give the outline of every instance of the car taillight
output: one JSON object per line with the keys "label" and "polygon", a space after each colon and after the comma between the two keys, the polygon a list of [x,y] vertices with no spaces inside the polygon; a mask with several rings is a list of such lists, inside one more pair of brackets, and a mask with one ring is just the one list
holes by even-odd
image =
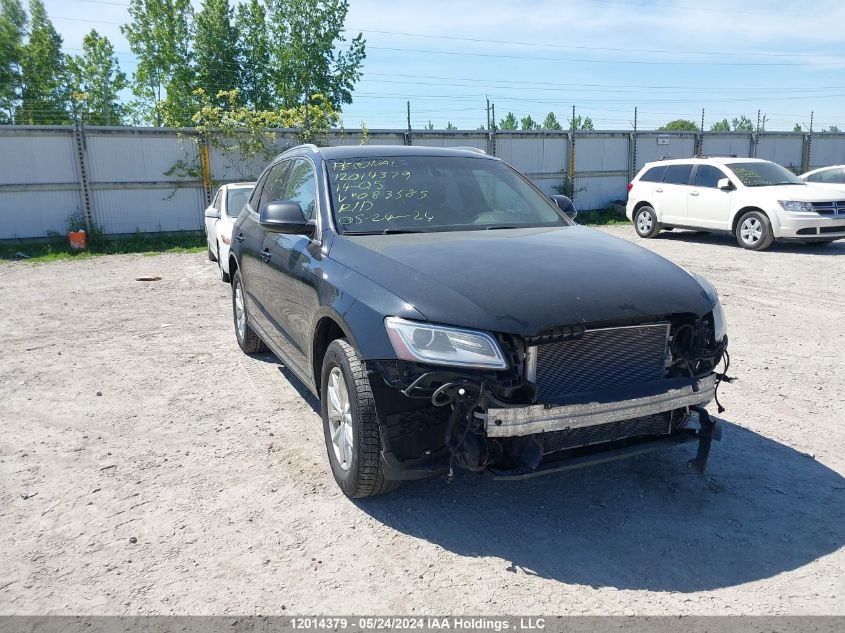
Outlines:
{"label": "car taillight", "polygon": [[629,182],[627,186],[627,191],[630,192],[632,190],[633,186],[633,182]]}

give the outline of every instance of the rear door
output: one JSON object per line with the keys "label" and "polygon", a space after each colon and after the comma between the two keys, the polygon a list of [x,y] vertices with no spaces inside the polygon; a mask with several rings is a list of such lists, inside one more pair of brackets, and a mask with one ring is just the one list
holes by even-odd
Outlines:
{"label": "rear door", "polygon": [[719,229],[725,230],[730,228],[730,205],[732,192],[718,189],[717,184],[720,179],[729,177],[722,170],[715,166],[707,164],[698,164],[693,175],[692,185],[688,188],[687,225],[697,227]]}
{"label": "rear door", "polygon": [[687,222],[687,204],[689,196],[689,184],[693,166],[692,162],[691,163],[670,164],[664,174],[662,183],[656,183],[654,191],[660,199],[660,223],[671,225],[676,223],[682,225]]}
{"label": "rear door", "polygon": [[247,212],[235,227],[232,241],[238,243],[240,251],[240,267],[248,312],[261,331],[266,333],[272,331],[271,324],[267,316],[267,304],[271,298],[268,293],[263,263],[264,253],[262,253],[265,237],[265,232],[258,223],[260,211],[270,201],[277,199],[279,188],[283,184],[285,171],[287,167],[287,163],[278,163],[270,168],[263,179],[258,183],[247,205]]}

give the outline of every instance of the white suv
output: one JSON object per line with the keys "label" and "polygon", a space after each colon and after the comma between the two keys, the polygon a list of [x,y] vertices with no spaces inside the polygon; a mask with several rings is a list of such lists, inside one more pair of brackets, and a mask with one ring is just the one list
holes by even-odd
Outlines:
{"label": "white suv", "polygon": [[656,236],[661,229],[688,228],[733,233],[741,247],[754,250],[767,249],[775,239],[825,244],[845,237],[845,193],[821,189],[807,184],[783,167],[769,161],[749,158],[720,158],[712,157],[656,161],[647,163],[628,186],[629,194],[626,213],[640,237],[649,238]]}

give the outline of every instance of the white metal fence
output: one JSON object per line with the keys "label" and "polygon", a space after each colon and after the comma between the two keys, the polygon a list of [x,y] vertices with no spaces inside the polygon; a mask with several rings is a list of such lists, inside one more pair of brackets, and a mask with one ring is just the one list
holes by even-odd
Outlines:
{"label": "white metal fence", "polygon": [[[222,151],[195,131],[156,128],[98,127],[0,126],[0,239],[41,238],[55,232],[64,234],[69,216],[80,211],[107,235],[146,232],[201,230],[202,213],[212,191],[200,168],[203,148],[207,149],[211,186],[225,182],[254,179],[264,166],[264,159],[248,161]],[[595,131],[574,133],[537,131],[489,132],[369,130],[369,144],[417,145],[442,147],[473,146],[503,159],[532,179],[542,191],[549,194],[569,176],[573,176],[576,206],[582,210],[600,209],[626,196],[626,184],[644,163],[664,157],[688,157],[696,154],[754,156],[775,161],[798,173],[815,167],[845,163],[845,134],[810,134],[786,132],[744,133],[720,133]],[[327,138],[329,145],[357,145],[363,141],[360,132],[344,133],[335,130]],[[278,131],[274,150],[281,151],[297,143],[293,131]]]}

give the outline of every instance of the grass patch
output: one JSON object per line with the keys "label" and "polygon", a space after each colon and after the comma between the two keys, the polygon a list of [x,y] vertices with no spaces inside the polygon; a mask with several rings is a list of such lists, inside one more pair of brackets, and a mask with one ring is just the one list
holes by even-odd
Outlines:
{"label": "grass patch", "polygon": [[[157,255],[163,253],[195,253],[204,251],[207,247],[205,235],[201,233],[165,233],[158,235],[136,235],[109,240],[101,239],[92,240],[87,251],[71,251],[67,240],[64,236],[46,241],[35,242],[31,241],[9,242],[0,244],[0,260],[9,261],[23,261],[41,263],[105,255],[139,253],[146,255]],[[25,254],[27,258],[20,257],[18,253]]]}
{"label": "grass patch", "polygon": [[577,223],[586,226],[599,226],[608,225],[629,224],[630,222],[624,215],[619,213],[612,207],[604,209],[592,211],[579,212],[576,219]]}

